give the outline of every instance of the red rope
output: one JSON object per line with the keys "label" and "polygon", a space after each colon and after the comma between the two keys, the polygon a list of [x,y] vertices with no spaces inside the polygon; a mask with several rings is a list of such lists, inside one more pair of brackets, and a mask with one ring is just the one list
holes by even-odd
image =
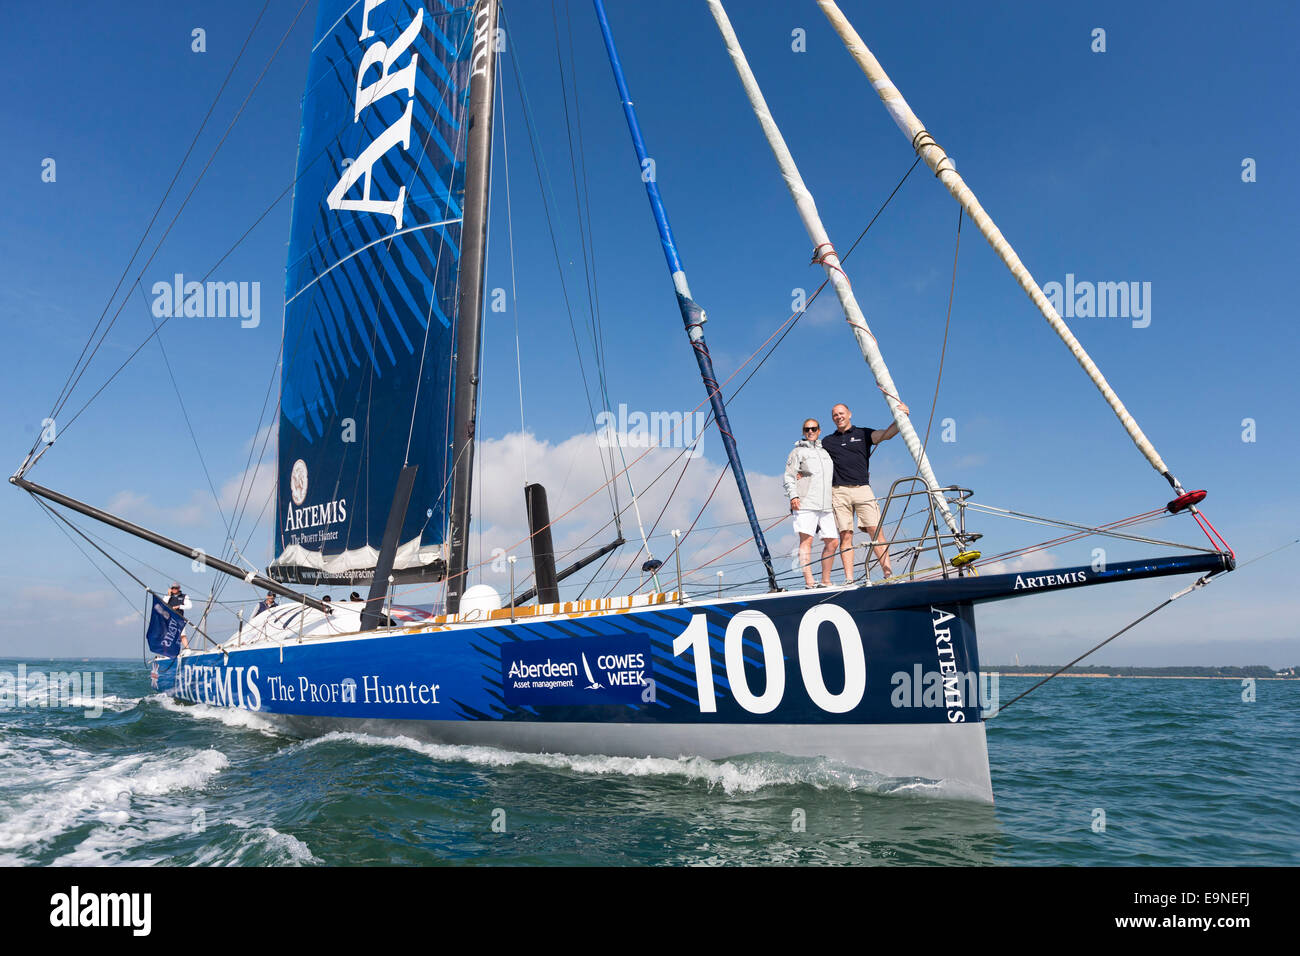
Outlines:
{"label": "red rope", "polygon": [[1210,540],[1212,546],[1217,549],[1226,550],[1235,562],[1235,553],[1201,511],[1193,507],[1191,510],[1195,519]]}

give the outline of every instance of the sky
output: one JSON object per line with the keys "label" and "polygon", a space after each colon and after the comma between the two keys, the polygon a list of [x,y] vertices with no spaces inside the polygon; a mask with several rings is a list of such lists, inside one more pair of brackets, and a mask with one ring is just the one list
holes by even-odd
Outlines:
{"label": "sky", "polygon": [[[844,0],[840,5],[1041,284],[1136,283],[1142,310],[1066,319],[1183,485],[1210,491],[1204,509],[1247,567],[1178,602],[1099,654],[1103,664],[1296,664],[1300,659],[1291,566],[1300,546],[1263,556],[1300,536],[1284,483],[1298,465],[1295,278],[1300,197],[1288,169],[1300,143],[1290,44],[1300,19],[1292,4],[966,4],[886,5]],[[681,323],[590,4],[515,0],[504,5],[508,37],[494,156],[487,289],[502,289],[508,309],[486,315],[472,580],[509,590],[505,555],[524,538],[523,481],[547,485],[559,551],[575,553],[612,539],[611,504],[564,297],[568,293],[586,375],[594,379],[584,242],[590,248],[611,405],[646,414],[694,411],[705,396]],[[268,462],[248,470],[280,339],[290,203],[280,197],[293,178],[315,3],[273,0],[128,277],[121,316],[57,422],[58,441],[28,477],[186,542],[217,552],[226,536],[219,517],[249,477],[259,503],[273,492]],[[8,361],[0,381],[0,447],[18,467],[107,304],[160,200],[262,6],[254,1],[22,5],[6,11],[3,120],[0,321]],[[911,176],[844,265],[903,397],[922,431],[934,400],[951,288],[952,308],[929,453],[940,482],[971,488],[984,505],[1095,524],[1161,508],[1171,497],[1077,365],[968,220],[957,243],[957,205],[922,165]],[[822,280],[808,241],[703,1],[607,2],[609,17],[695,299],[708,311],[707,338],[727,395],[755,368],[750,359]],[[845,252],[911,166],[915,155],[813,2],[730,2],[735,29],[839,250]],[[142,654],[141,588],[97,554],[92,564],[24,492],[1,494],[0,655],[105,657]],[[793,542],[779,476],[804,418],[847,402],[858,425],[885,427],[889,414],[828,291],[728,406],[778,569],[789,572]],[[697,526],[682,548],[688,583],[698,591],[759,576],[716,431],[708,430],[683,476],[677,448],[654,449],[631,467],[653,553],[667,555],[671,529]],[[1163,579],[986,606],[978,613],[983,663],[1067,661],[1189,582]],[[131,285],[209,272],[218,280],[260,283],[260,319],[175,319],[129,366],[68,422],[150,332],[149,297]],[[198,600],[215,573],[82,521],[131,570],[159,589],[177,576]],[[1089,540],[1018,559],[1006,569],[1088,564],[1100,543],[1112,561],[1152,554],[1151,546]],[[640,534],[628,511],[624,547],[585,595],[640,589]],[[1054,537],[1053,529],[972,513],[986,555]],[[876,491],[914,469],[899,439],[871,459]],[[1200,544],[1205,538],[1186,516],[1142,527],[1155,538]],[[522,77],[544,164],[539,174],[528,146],[515,74]],[[261,567],[272,557],[270,520],[252,531],[247,559]],[[173,227],[167,226],[234,116],[239,115]],[[574,178],[589,201],[590,234],[579,233]],[[232,582],[221,598],[250,608],[258,595]],[[559,268],[547,229],[540,175],[556,232]],[[225,610],[210,621],[217,635],[234,622]],[[561,95],[557,32],[569,97]]]}

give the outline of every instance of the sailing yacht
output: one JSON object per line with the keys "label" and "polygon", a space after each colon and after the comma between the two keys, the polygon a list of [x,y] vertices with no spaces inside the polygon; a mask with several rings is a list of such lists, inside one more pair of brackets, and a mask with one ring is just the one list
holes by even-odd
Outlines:
{"label": "sailing yacht", "polygon": [[[695,302],[655,177],[643,178],[683,323],[766,576],[751,593],[688,594],[677,572],[676,586],[622,597],[562,602],[558,582],[623,543],[621,537],[568,568],[556,569],[545,490],[530,485],[527,504],[537,587],[525,595],[467,587],[497,56],[498,3],[321,0],[307,79],[287,266],[275,508],[275,558],[263,572],[209,557],[208,566],[286,598],[213,646],[179,646],[176,618],[159,600],[151,603],[158,687],[183,701],[257,712],[290,732],[308,735],[340,730],[530,751],[723,758],[760,751],[823,759],[948,796],[992,803],[974,609],[981,603],[1124,580],[1188,574],[1204,579],[1234,566],[1226,545],[1172,557],[1026,573],[978,574],[977,536],[965,528],[966,489],[939,485],[817,211],[719,1],[708,3],[855,339],[917,465],[918,498],[929,521],[911,545],[937,562],[931,574],[906,574],[885,586],[782,590],[748,488],[704,334],[704,310]],[[999,251],[1015,255],[861,41],[845,24],[846,42],[913,146]],[[45,449],[34,449],[11,482],[32,493],[189,557],[194,549],[31,481],[27,474]],[[1076,341],[1070,346],[1142,451],[1178,494],[1169,509],[1195,513],[1200,498],[1179,486]],[[634,147],[628,161],[643,169],[648,153],[601,0],[594,4]],[[394,606],[393,585],[445,584],[441,607]],[[1068,345],[1073,337],[1022,265],[1016,277]],[[301,586],[370,587],[363,600],[324,602],[294,589]],[[930,693],[900,694],[897,674],[924,675]],[[654,580],[672,580],[670,563],[656,563]],[[834,3],[820,4],[839,31]]]}

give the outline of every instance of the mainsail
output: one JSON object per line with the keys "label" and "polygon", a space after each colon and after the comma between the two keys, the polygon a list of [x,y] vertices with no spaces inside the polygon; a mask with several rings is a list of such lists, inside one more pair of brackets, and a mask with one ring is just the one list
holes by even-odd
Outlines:
{"label": "mainsail", "polygon": [[363,582],[372,577],[399,474],[406,464],[419,468],[400,534],[393,574],[402,581],[441,578],[449,496],[454,377],[452,361],[460,266],[467,138],[466,121],[474,22],[472,5],[435,0],[425,5],[409,0],[321,0],[304,102],[287,271],[281,395],[274,577],[306,583]]}

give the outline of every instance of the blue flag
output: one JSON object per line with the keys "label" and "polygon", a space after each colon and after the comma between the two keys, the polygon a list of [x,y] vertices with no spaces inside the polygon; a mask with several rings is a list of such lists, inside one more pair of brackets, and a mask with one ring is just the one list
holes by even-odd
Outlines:
{"label": "blue flag", "polygon": [[186,621],[180,613],[167,606],[164,600],[149,591],[151,608],[146,637],[149,648],[155,653],[172,658],[177,657],[181,649],[181,635],[186,626]]}
{"label": "blue flag", "polygon": [[150,675],[152,688],[163,693],[175,695],[176,690],[176,677],[177,663],[175,659],[155,658],[151,663]]}

